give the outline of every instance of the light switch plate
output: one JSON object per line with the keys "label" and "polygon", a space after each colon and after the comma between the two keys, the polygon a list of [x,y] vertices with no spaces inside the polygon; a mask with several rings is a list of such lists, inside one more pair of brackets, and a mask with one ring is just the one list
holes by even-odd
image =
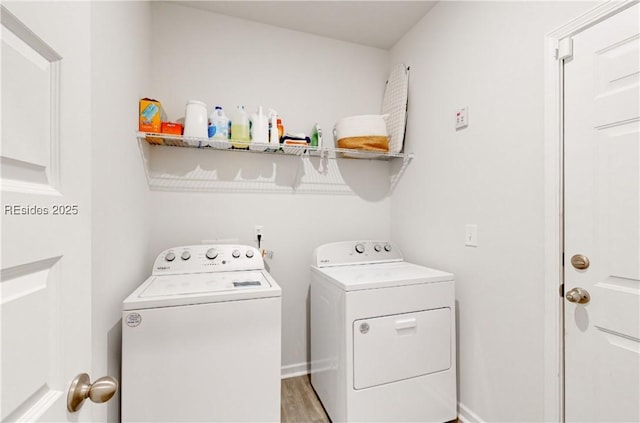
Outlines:
{"label": "light switch plate", "polygon": [[465,246],[473,247],[477,247],[477,225],[475,224],[467,224],[465,227]]}
{"label": "light switch plate", "polygon": [[456,130],[460,129],[465,128],[468,126],[468,105],[457,110],[456,113],[455,128]]}

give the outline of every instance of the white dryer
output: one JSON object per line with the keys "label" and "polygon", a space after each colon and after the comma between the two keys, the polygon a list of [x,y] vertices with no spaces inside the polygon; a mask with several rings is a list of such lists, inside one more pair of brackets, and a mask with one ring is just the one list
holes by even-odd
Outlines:
{"label": "white dryer", "polygon": [[197,245],[173,248],[162,252],[155,261],[152,275],[123,302],[122,327],[122,422],[159,422],[280,421],[281,337],[281,289],[265,269],[263,260],[256,248],[237,245]]}
{"label": "white dryer", "polygon": [[448,273],[405,262],[398,248],[390,242],[360,241],[325,244],[315,249],[311,271],[311,383],[329,416],[333,422],[379,421],[386,422],[446,422],[457,418],[454,275]]}

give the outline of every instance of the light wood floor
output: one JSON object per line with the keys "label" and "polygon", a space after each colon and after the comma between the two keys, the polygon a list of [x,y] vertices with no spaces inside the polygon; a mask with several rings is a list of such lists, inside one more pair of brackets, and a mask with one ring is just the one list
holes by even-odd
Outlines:
{"label": "light wood floor", "polygon": [[330,420],[326,414],[310,383],[309,376],[306,375],[302,376],[284,379],[281,381],[281,421],[284,423],[329,423]]}
{"label": "light wood floor", "polygon": [[[308,374],[303,376],[283,379],[281,383],[281,419],[282,423],[330,423],[330,420],[311,386]],[[460,420],[454,420],[448,423],[458,423]]]}

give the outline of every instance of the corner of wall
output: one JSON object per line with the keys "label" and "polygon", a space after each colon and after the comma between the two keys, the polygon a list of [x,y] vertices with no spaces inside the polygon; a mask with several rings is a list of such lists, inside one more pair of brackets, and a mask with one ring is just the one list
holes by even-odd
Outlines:
{"label": "corner of wall", "polygon": [[[147,222],[150,196],[135,136],[137,104],[140,94],[147,88],[150,65],[149,43],[151,35],[151,15],[150,2],[91,2],[91,43],[92,149],[92,379],[106,375],[120,379],[121,349],[121,331],[120,326],[121,302],[146,276],[150,230]],[[92,407],[92,421],[120,421],[119,397],[115,397],[105,407]]]}

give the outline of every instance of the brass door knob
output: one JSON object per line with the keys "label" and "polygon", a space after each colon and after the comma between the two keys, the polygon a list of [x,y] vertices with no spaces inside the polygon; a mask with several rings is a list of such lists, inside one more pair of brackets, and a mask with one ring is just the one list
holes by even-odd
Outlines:
{"label": "brass door knob", "polygon": [[590,300],[590,296],[587,290],[577,287],[572,289],[566,293],[565,297],[569,302],[581,304],[587,304]]}
{"label": "brass door knob", "polygon": [[69,412],[76,412],[80,409],[87,398],[96,403],[102,403],[111,399],[117,391],[118,385],[117,381],[111,377],[107,376],[97,379],[92,385],[88,374],[83,373],[76,376],[72,382],[69,389],[67,399],[67,408]]}

